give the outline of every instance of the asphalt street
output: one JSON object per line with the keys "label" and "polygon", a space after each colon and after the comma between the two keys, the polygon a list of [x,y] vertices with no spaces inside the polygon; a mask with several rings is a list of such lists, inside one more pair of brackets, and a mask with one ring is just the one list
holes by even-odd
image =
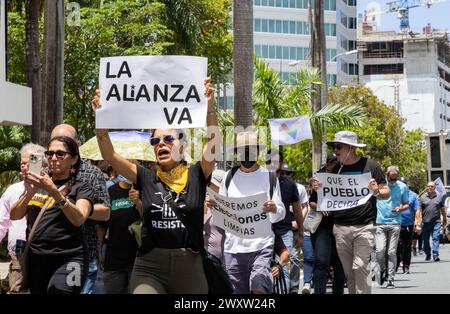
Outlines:
{"label": "asphalt street", "polygon": [[[412,256],[412,261],[410,269],[410,274],[403,274],[400,267],[399,270],[395,277],[395,289],[386,289],[386,283],[380,288],[377,283],[373,282],[372,287],[372,294],[445,294],[450,293],[450,244],[440,245],[440,246],[440,262],[429,261],[425,261],[425,255]],[[0,278],[5,278],[8,272],[9,263],[2,262],[0,265]]]}
{"label": "asphalt street", "polygon": [[429,261],[425,261],[425,255],[412,256],[410,271],[410,274],[403,274],[400,267],[399,271],[396,275],[394,281],[395,289],[386,289],[386,282],[381,288],[374,282],[372,293],[375,294],[445,294],[450,293],[450,244],[441,245],[439,249],[440,260],[439,262]]}

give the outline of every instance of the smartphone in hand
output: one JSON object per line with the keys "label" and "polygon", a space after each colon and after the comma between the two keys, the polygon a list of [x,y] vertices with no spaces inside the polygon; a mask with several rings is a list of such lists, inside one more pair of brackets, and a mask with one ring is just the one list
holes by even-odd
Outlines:
{"label": "smartphone in hand", "polygon": [[44,156],[43,154],[35,154],[33,153],[31,154],[30,155],[29,163],[29,167],[28,171],[40,175],[41,171],[43,166]]}

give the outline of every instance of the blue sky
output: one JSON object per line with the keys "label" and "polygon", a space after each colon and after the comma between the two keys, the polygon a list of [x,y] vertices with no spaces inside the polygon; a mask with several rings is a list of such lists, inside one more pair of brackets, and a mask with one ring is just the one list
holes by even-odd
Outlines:
{"label": "blue sky", "polygon": [[[450,30],[450,0],[445,2],[437,3],[432,5],[430,8],[422,7],[413,8],[409,10],[410,28],[415,32],[422,32],[422,28],[428,23],[431,23],[431,28]],[[399,31],[400,20],[397,17],[397,13],[389,13],[387,14],[379,15],[377,31],[390,31],[392,30]],[[363,13],[366,8],[377,4],[382,11],[386,8],[385,3],[390,2],[385,0],[358,0],[357,5],[357,13]]]}

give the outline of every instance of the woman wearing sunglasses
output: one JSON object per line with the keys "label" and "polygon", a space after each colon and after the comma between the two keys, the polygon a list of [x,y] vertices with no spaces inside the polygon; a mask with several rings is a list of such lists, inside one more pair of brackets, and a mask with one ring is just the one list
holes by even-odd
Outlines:
{"label": "woman wearing sunglasses", "polygon": [[72,138],[61,136],[50,140],[45,154],[48,164],[50,175],[42,171],[39,175],[25,169],[22,173],[26,191],[14,205],[11,211],[11,219],[20,219],[27,215],[27,238],[43,206],[48,202],[48,206],[37,224],[28,255],[28,283],[31,294],[79,294],[84,284],[88,268],[87,246],[82,233],[81,226],[90,214],[92,210],[92,187],[75,179],[80,165],[80,158],[77,144]]}
{"label": "woman wearing sunglasses", "polygon": [[[139,249],[131,277],[130,286],[131,293],[159,294],[170,293],[208,293],[208,287],[202,264],[202,259],[199,252],[203,245],[203,204],[206,192],[206,186],[215,165],[214,153],[216,136],[211,139],[206,146],[200,162],[189,167],[182,159],[187,138],[182,130],[166,129],[158,129],[154,130],[150,143],[153,147],[158,165],[156,170],[150,170],[129,162],[114,151],[107,130],[96,129],[98,143],[104,160],[108,161],[117,172],[133,182],[140,193],[143,211],[142,226],[142,244]],[[205,94],[208,99],[207,127],[217,126],[217,120],[214,105],[214,91],[208,77],[204,82],[205,88]],[[93,110],[99,107],[99,90],[93,101]],[[205,152],[213,152],[207,156]]]}

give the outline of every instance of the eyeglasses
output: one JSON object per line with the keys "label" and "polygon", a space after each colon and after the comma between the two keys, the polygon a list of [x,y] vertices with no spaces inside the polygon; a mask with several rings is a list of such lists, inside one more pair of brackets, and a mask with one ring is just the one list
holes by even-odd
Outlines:
{"label": "eyeglasses", "polygon": [[[165,142],[163,143],[169,144],[173,143],[175,139],[172,135],[166,135],[162,137],[162,140]],[[161,138],[157,137],[152,137],[150,140],[150,144],[153,146],[157,145],[161,142]]]}
{"label": "eyeglasses", "polygon": [[45,155],[47,159],[53,158],[53,157],[55,154],[58,159],[64,159],[67,154],[72,154],[70,153],[65,151],[59,150],[55,151],[45,151]]}

